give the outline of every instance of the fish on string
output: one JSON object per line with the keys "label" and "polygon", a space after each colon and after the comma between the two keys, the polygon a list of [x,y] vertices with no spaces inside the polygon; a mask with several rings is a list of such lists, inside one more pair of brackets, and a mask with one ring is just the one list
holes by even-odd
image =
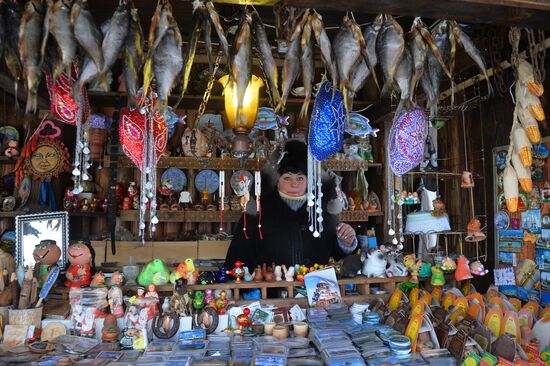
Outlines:
{"label": "fish on string", "polygon": [[366,117],[358,113],[349,113],[349,117],[346,122],[345,132],[353,136],[361,137],[365,137],[369,135],[376,137],[379,129],[370,127],[370,120]]}
{"label": "fish on string", "polygon": [[284,117],[277,115],[273,109],[273,108],[264,107],[260,107],[258,110],[254,127],[256,129],[265,131],[266,130],[276,130],[284,126],[288,126],[289,124],[288,120],[289,118],[288,116]]}

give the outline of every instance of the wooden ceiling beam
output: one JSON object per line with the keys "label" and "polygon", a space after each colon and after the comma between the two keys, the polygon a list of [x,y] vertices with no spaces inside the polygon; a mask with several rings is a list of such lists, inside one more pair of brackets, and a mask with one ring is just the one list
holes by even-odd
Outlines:
{"label": "wooden ceiling beam", "polygon": [[344,3],[338,0],[282,0],[284,5],[300,8],[314,8],[318,10],[343,11],[347,10],[355,13],[372,14],[385,13],[395,15],[414,17],[418,16],[428,19],[453,19],[461,22],[472,23],[508,25],[514,25],[531,28],[550,29],[550,1],[542,0],[448,0],[444,1],[438,0],[348,0]]}

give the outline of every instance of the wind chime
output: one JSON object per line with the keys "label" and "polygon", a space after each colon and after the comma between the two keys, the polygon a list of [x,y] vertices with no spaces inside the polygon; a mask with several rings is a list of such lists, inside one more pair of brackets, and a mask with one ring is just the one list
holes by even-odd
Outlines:
{"label": "wind chime", "polygon": [[323,230],[322,189],[322,181],[321,177],[322,173],[321,161],[329,158],[340,150],[343,144],[346,118],[347,113],[345,107],[343,94],[338,90],[328,81],[324,81],[320,87],[315,102],[310,121],[308,155],[307,167],[308,171],[307,178],[307,202],[310,226],[309,229],[313,234],[314,237],[320,237]]}
{"label": "wind chime", "polygon": [[121,111],[119,138],[123,151],[141,171],[140,210],[139,232],[143,242],[146,227],[145,222],[146,209],[149,209],[150,225],[150,233],[155,232],[159,220],[156,214],[157,202],[156,203],[157,165],[159,160],[165,153],[168,137],[168,133],[163,115],[159,111],[155,111],[156,95],[152,93],[143,101],[143,91],[141,90],[137,97],[137,102],[143,107],[134,109],[124,108]]}
{"label": "wind chime", "polygon": [[90,113],[90,105],[88,100],[86,87],[84,85],[80,92],[73,97],[71,94],[74,84],[78,79],[78,68],[74,63],[71,67],[70,73],[64,72],[54,81],[48,70],[46,73],[46,80],[50,98],[50,110],[55,119],[65,123],[76,127],[76,140],[72,174],[74,183],[73,193],[77,195],[83,192],[83,182],[90,179],[88,170],[91,166],[91,160],[89,143]]}

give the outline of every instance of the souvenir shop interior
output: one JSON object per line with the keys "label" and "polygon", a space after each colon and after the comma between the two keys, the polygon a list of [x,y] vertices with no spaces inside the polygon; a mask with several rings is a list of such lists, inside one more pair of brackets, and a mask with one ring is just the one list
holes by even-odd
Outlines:
{"label": "souvenir shop interior", "polygon": [[550,113],[545,92],[550,86],[544,70],[550,63],[549,2],[520,0],[390,1],[201,0],[0,0],[0,365],[235,365],[297,366],[316,365],[550,365],[550,130],[545,115]]}

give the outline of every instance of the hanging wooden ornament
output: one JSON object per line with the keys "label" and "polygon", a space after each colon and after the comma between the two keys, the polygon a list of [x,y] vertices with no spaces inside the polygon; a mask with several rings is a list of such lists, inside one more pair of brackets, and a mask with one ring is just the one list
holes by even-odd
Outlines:
{"label": "hanging wooden ornament", "polygon": [[520,159],[522,163],[525,167],[532,167],[532,157],[531,144],[524,129],[519,123],[515,122],[512,128],[512,137],[511,141],[514,148],[514,152],[519,155]]}
{"label": "hanging wooden ornament", "polygon": [[527,193],[531,192],[533,187],[531,176],[531,172],[530,168],[524,166],[521,161],[520,157],[513,151],[511,159],[512,164],[517,174],[518,179],[520,184],[523,191]]}
{"label": "hanging wooden ornament", "polygon": [[513,213],[517,211],[518,207],[519,194],[518,187],[518,177],[516,172],[512,165],[508,161],[504,170],[503,175],[503,184],[504,194],[506,202],[506,206],[509,212]]}
{"label": "hanging wooden ornament", "polygon": [[119,140],[124,152],[141,171],[140,210],[140,221],[139,225],[140,235],[144,240],[145,226],[145,218],[146,208],[150,209],[150,232],[154,232],[159,221],[156,215],[157,201],[156,203],[157,165],[159,160],[165,153],[168,136],[166,125],[163,115],[158,111],[154,111],[154,106],[156,102],[156,95],[149,93],[149,97],[142,104],[143,93],[141,90],[137,97],[138,104],[144,106],[138,109],[122,108],[119,132]]}

